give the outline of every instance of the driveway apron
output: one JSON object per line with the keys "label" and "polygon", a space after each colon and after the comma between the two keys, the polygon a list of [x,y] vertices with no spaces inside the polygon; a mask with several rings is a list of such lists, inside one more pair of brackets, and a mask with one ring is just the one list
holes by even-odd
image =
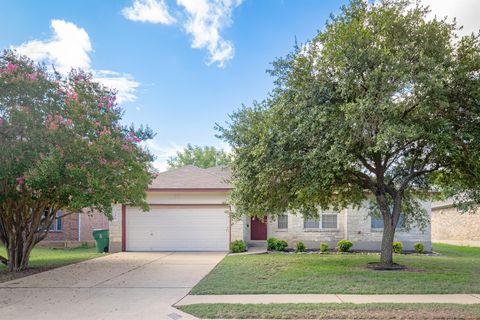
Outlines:
{"label": "driveway apron", "polygon": [[172,252],[146,253],[127,252],[115,254],[67,266],[0,284],[0,311],[1,319],[39,319],[66,318],[70,320],[83,319],[143,319],[167,319],[179,320],[195,318],[172,307],[178,301],[188,294],[192,287],[213,269],[224,257],[225,253]]}

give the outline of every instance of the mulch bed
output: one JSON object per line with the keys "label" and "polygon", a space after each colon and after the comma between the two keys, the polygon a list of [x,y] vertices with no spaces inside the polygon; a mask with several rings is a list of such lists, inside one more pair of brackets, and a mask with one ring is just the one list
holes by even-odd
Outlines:
{"label": "mulch bed", "polygon": [[1,270],[0,273],[0,283],[7,282],[13,280],[14,280],[28,276],[53,269],[60,266],[48,266],[44,267],[36,267],[30,268],[24,271],[18,272],[8,272],[5,270]]}

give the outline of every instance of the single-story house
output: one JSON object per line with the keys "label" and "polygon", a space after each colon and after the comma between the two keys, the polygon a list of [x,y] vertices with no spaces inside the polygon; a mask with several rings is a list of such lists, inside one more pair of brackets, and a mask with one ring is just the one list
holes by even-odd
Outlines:
{"label": "single-story house", "polygon": [[[350,208],[337,212],[319,212],[319,220],[305,219],[299,215],[286,214],[278,219],[267,218],[266,221],[247,217],[235,221],[231,216],[232,209],[228,203],[228,194],[232,187],[229,181],[229,172],[227,168],[219,167],[204,169],[193,166],[187,166],[160,173],[152,183],[147,193],[147,201],[150,206],[150,212],[143,212],[139,209],[125,205],[115,205],[113,219],[110,223],[110,251],[227,251],[232,240],[243,240],[250,245],[266,245],[267,238],[274,237],[286,240],[292,248],[297,241],[303,241],[309,248],[318,248],[321,242],[327,242],[333,248],[338,240],[347,239],[353,241],[355,249],[366,250],[376,250],[380,248],[382,233],[382,222],[371,218],[366,207],[359,210]],[[431,250],[430,227],[423,231],[414,228],[408,232],[398,229],[396,235],[396,240],[402,241],[406,250],[411,250],[415,242],[423,242],[427,250]],[[430,213],[430,202],[423,204]]]}
{"label": "single-story house", "polygon": [[432,214],[431,219],[432,237],[431,241],[456,245],[463,245],[480,247],[480,208],[473,213],[471,212],[463,213],[454,207],[452,199],[448,199],[444,201],[439,201],[432,203]]}
{"label": "single-story house", "polygon": [[94,244],[94,240],[91,232],[95,229],[108,229],[109,225],[108,218],[104,215],[97,212],[91,212],[83,209],[82,211],[65,215],[63,211],[57,211],[57,217],[52,224],[51,228],[45,239],[39,245],[61,245],[65,244],[68,246],[76,246],[82,243]]}

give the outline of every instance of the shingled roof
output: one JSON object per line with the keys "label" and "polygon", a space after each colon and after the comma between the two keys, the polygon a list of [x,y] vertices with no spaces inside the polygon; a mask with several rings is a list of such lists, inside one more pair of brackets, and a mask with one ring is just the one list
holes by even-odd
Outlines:
{"label": "shingled roof", "polygon": [[228,182],[230,178],[230,171],[227,167],[219,166],[206,169],[201,168],[191,165],[186,166],[159,173],[150,186],[150,189],[219,189],[223,190],[232,188],[231,184]]}

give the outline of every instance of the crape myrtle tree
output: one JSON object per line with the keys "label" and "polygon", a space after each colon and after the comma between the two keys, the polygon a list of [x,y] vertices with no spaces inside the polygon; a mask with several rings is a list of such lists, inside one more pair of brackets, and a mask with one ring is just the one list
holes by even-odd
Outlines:
{"label": "crape myrtle tree", "polygon": [[208,168],[213,167],[219,165],[228,165],[231,160],[229,154],[222,149],[218,149],[213,146],[200,146],[188,144],[184,150],[176,152],[176,156],[170,157],[167,161],[169,168],[177,168],[188,165],[193,165],[202,168]]}
{"label": "crape myrtle tree", "polygon": [[317,216],[319,209],[339,209],[369,204],[371,214],[380,214],[384,224],[380,263],[387,266],[392,264],[392,244],[401,213],[406,227],[416,225],[421,228],[427,225],[429,217],[420,202],[429,198],[432,190],[446,190],[451,194],[459,193],[474,202],[479,200],[480,166],[480,47],[478,34],[458,39],[456,25],[444,19],[426,19],[429,9],[411,1],[377,1],[373,3],[356,0],[341,8],[341,14],[332,17],[314,39],[302,46],[297,46],[291,54],[274,62],[271,74],[276,77],[275,88],[267,100],[236,111],[226,127],[218,126],[219,136],[229,143],[233,150],[233,189],[231,200],[238,214],[277,216],[288,211],[306,216]]}
{"label": "crape myrtle tree", "polygon": [[120,124],[122,111],[115,102],[115,92],[93,81],[90,74],[73,69],[66,77],[49,71],[42,65],[36,64],[12,51],[4,51],[0,57],[0,240],[7,250],[7,258],[1,258],[9,271],[19,271],[27,268],[32,248],[47,235],[58,211],[75,212],[83,208],[100,211],[111,218],[112,204],[126,203],[148,209],[145,199],[147,187],[155,174],[151,165],[152,155],[140,146],[140,142],[153,136],[151,129],[127,127]]}

